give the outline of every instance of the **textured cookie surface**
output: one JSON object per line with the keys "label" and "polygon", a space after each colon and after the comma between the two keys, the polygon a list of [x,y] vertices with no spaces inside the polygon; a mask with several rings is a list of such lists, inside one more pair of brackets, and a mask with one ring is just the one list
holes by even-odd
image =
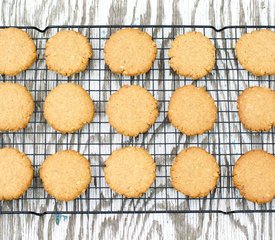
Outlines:
{"label": "textured cookie surface", "polygon": [[239,63],[247,70],[257,76],[270,75],[275,75],[275,32],[268,30],[260,30],[258,31],[254,31],[251,33],[245,34],[237,41],[236,46],[236,53]]}
{"label": "textured cookie surface", "polygon": [[213,128],[214,123],[216,119],[217,109],[215,105],[214,101],[210,95],[206,92],[204,88],[199,88],[192,85],[188,85],[179,88],[172,94],[169,105],[168,110],[168,115],[169,119],[173,126],[174,126],[183,133],[190,136],[192,135],[201,134]]}
{"label": "textured cookie surface", "polygon": [[126,196],[124,197],[132,198],[139,197],[145,192],[146,192],[153,183],[155,179],[156,173],[156,166],[154,161],[150,154],[144,149],[135,147],[125,147],[127,148],[122,148],[113,152],[105,162],[104,172],[106,181],[111,189],[119,194]]}
{"label": "textured cookie surface", "polygon": [[19,84],[15,83],[10,83],[6,82],[4,83],[0,83],[0,131],[16,131],[26,127],[34,110],[34,103],[33,98],[29,91],[23,86]]}
{"label": "textured cookie surface", "polygon": [[111,35],[110,39],[106,43],[104,48],[105,60],[106,64],[108,65],[112,72],[125,75],[132,76],[142,74],[147,72],[151,67],[156,57],[157,51],[156,45],[151,36],[148,34],[137,29],[121,29]]}
{"label": "textured cookie surface", "polygon": [[44,115],[47,121],[54,129],[63,133],[71,133],[82,128],[86,123],[90,123],[92,121],[94,113],[94,105],[92,100],[90,96],[81,86],[71,83],[64,84],[60,84],[49,93],[45,100],[44,107]]}
{"label": "textured cookie surface", "polygon": [[158,106],[157,102],[153,96],[145,89],[139,86],[135,85],[130,86],[126,85],[111,95],[106,109],[106,113],[109,119],[110,124],[120,133],[127,136],[135,136],[141,133],[146,132],[155,121],[158,115]]}
{"label": "textured cookie surface", "polygon": [[12,148],[4,148],[0,150],[0,200],[10,200],[17,199],[27,190],[31,183],[33,176],[33,168],[30,160],[25,154],[20,152],[16,149]]}
{"label": "textured cookie surface", "polygon": [[35,62],[37,55],[36,51],[36,47],[33,41],[30,37],[28,33],[19,29],[13,28],[8,28],[6,29],[0,30],[0,74],[3,74],[13,76],[27,69]]}
{"label": "textured cookie surface", "polygon": [[88,187],[91,181],[91,174],[89,161],[83,156],[79,153],[75,151],[71,150],[64,150],[56,153],[46,158],[42,165],[40,169],[40,177],[43,183],[43,185],[48,194],[60,201],[69,201],[74,199],[81,195]]}
{"label": "textured cookie surface", "polygon": [[247,152],[238,159],[235,164],[233,172],[233,182],[235,187],[239,189],[242,196],[248,200],[259,203],[265,203],[271,201],[275,196],[275,157],[272,155],[262,150],[253,150],[248,152]]}
{"label": "textured cookie surface", "polygon": [[200,32],[189,32],[179,36],[172,42],[171,47],[168,53],[170,59],[169,63],[171,67],[174,71],[180,75],[191,78],[194,80],[201,78],[209,74],[212,70],[214,66],[215,62],[215,48],[212,42]]}
{"label": "textured cookie surface", "polygon": [[191,147],[187,149],[180,152],[176,158],[171,168],[171,182],[173,187],[185,195],[193,198],[200,197],[204,197],[208,195],[210,191],[214,189],[216,186],[219,175],[219,167],[214,157],[203,149],[195,147]]}
{"label": "textured cookie surface", "polygon": [[260,87],[251,87],[246,89],[242,92],[238,98],[237,103],[238,109],[238,113],[241,121],[248,130],[257,131],[267,131],[271,129],[275,124],[275,92],[268,88]]}
{"label": "textured cookie surface", "polygon": [[46,63],[49,69],[54,71],[65,76],[69,76],[75,73],[78,73],[85,70],[87,68],[89,60],[92,56],[92,48],[87,38],[78,32],[72,31],[61,31],[49,39],[46,44],[45,55],[46,59]]}

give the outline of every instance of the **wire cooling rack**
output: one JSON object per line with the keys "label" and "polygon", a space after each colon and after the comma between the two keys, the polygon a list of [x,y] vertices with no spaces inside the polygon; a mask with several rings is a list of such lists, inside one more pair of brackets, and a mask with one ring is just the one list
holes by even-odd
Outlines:
{"label": "wire cooling rack", "polygon": [[[275,26],[226,27],[218,30],[210,26],[52,26],[42,30],[32,27],[19,27],[28,32],[36,43],[39,58],[31,68],[15,77],[0,76],[1,81],[17,82],[27,87],[33,95],[36,104],[35,111],[27,128],[15,133],[0,133],[0,147],[14,147],[26,153],[32,161],[35,171],[35,176],[31,186],[18,201],[0,201],[0,214],[11,214],[30,213],[41,215],[49,213],[162,213],[219,212],[223,213],[246,212],[275,212],[275,200],[267,204],[259,205],[247,201],[240,196],[239,191],[234,188],[232,182],[232,169],[235,161],[242,154],[252,149],[259,148],[274,154],[275,137],[274,128],[269,132],[262,132],[258,133],[246,131],[241,124],[237,114],[236,101],[239,94],[246,88],[252,86],[264,86],[275,89],[275,76],[257,77],[250,74],[238,64],[234,51],[236,41],[242,34],[263,28],[274,30]],[[131,145],[145,147],[154,158],[157,166],[157,175],[155,183],[140,199],[127,199],[113,192],[106,184],[103,172],[104,161],[115,149]],[[125,137],[118,134],[110,127],[105,112],[105,107],[110,95],[125,84],[138,84],[148,89],[158,101],[160,114],[156,122],[146,134],[142,134],[135,138]],[[46,194],[39,178],[39,168],[44,159],[49,155],[64,149],[73,149],[78,151],[90,160],[93,178],[88,190],[77,199],[66,203],[57,201]],[[115,31],[123,27],[136,27],[149,33],[157,44],[158,50],[157,58],[151,70],[146,74],[135,77],[129,77],[112,74],[104,62],[103,50],[106,39]],[[43,102],[49,91],[62,82],[74,82],[83,86],[92,97],[95,103],[96,111],[93,123],[84,127],[81,131],[72,134],[62,135],[53,130],[46,122],[43,116]],[[172,188],[170,182],[170,167],[175,157],[181,150],[191,146],[198,146],[213,154],[220,166],[221,174],[217,188],[205,198],[189,199]],[[218,108],[218,117],[213,129],[205,134],[189,137],[178,132],[169,122],[167,116],[168,103],[172,93],[176,88],[188,84],[193,84],[197,86],[204,86],[214,99]],[[168,62],[168,51],[172,40],[178,35],[193,30],[201,32],[212,40],[216,48],[216,66],[211,74],[197,81],[193,81],[177,75],[170,68]],[[44,58],[45,43],[56,32],[69,29],[76,30],[88,37],[93,47],[93,57],[86,71],[71,77],[63,77],[47,69]]]}

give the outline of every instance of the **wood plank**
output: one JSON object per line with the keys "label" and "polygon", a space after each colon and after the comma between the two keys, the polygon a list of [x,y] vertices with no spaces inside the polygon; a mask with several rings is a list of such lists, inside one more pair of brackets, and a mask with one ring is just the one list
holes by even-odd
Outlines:
{"label": "wood plank", "polygon": [[[198,239],[273,239],[275,234],[275,214],[261,214],[235,214],[231,215],[211,214],[147,214],[135,215],[131,214],[115,215],[78,215],[62,216],[48,215],[41,217],[29,215],[17,216],[5,215],[0,217],[0,233],[3,239],[8,239],[7,236],[13,235],[12,239],[104,239],[116,238],[121,239]],[[14,1],[0,1],[0,25],[25,25],[37,26],[42,29],[49,25],[78,24],[185,24],[194,24],[213,25],[218,28],[228,25],[234,25],[275,24],[274,14],[275,4],[273,0],[229,1],[209,1],[197,0],[193,1],[183,0],[165,1],[135,0],[99,1],[101,0],[87,1],[74,0],[66,1],[40,1],[14,0]]]}

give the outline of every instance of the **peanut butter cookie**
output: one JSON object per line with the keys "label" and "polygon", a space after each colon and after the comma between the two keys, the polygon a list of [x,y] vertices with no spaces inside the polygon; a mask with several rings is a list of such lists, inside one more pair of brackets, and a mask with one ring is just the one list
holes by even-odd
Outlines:
{"label": "peanut butter cookie", "polygon": [[158,104],[156,100],[152,95],[152,94],[145,89],[139,86],[135,85],[129,86],[130,85],[125,85],[116,92],[112,94],[110,98],[107,106],[106,113],[109,119],[110,124],[115,128],[117,132],[127,136],[136,136],[141,133],[147,132],[150,127],[155,121],[158,115]]}
{"label": "peanut butter cookie", "polygon": [[0,31],[0,74],[6,74],[4,75],[14,76],[27,69],[32,66],[35,61],[37,57],[36,47],[33,40],[31,38],[28,33],[20,29],[14,28],[7,28]]}
{"label": "peanut butter cookie", "polygon": [[71,150],[64,150],[47,157],[41,166],[40,171],[40,177],[43,183],[44,188],[49,194],[55,198],[60,201],[69,201],[74,199],[80,196],[88,187],[91,181],[91,174],[89,161],[83,156],[79,153],[75,151]]}
{"label": "peanut butter cookie", "polygon": [[4,83],[0,83],[0,131],[17,131],[26,127],[29,121],[34,110],[34,101],[32,96],[30,92],[23,86],[17,83],[12,83],[6,82]]}
{"label": "peanut butter cookie", "polygon": [[237,41],[236,46],[236,53],[239,63],[247,70],[253,74],[257,76],[270,75],[275,75],[275,32],[268,30],[257,30],[259,31],[254,31],[250,33],[245,34]]}
{"label": "peanut butter cookie", "polygon": [[0,150],[0,200],[10,200],[17,199],[24,194],[24,192],[28,189],[31,184],[33,177],[33,173],[34,171],[30,159],[23,153],[13,148],[4,148]]}
{"label": "peanut butter cookie", "polygon": [[89,60],[92,56],[92,47],[88,40],[85,36],[78,32],[72,31],[61,31],[49,39],[46,44],[45,55],[46,59],[46,63],[49,69],[54,71],[62,75],[66,76],[70,76],[73,74],[78,73],[85,70],[88,66]]}
{"label": "peanut butter cookie", "polygon": [[192,78],[194,81],[207,75],[211,72],[214,67],[215,63],[215,48],[212,42],[200,32],[189,32],[179,36],[172,42],[171,47],[168,53],[170,59],[169,63],[171,67],[174,71],[180,75]]}
{"label": "peanut butter cookie", "polygon": [[220,172],[219,167],[214,157],[203,149],[196,147],[191,147],[187,149],[180,152],[175,159],[173,164],[171,168],[171,182],[173,187],[185,195],[194,198],[207,196],[211,190],[212,190],[216,187]]}
{"label": "peanut butter cookie", "polygon": [[128,198],[135,198],[139,197],[148,190],[153,183],[155,179],[156,175],[156,165],[153,159],[149,153],[145,149],[136,147],[127,147],[116,150],[112,153],[105,162],[104,172],[106,181],[111,189],[119,194],[123,195]]}
{"label": "peanut butter cookie", "polygon": [[80,86],[73,83],[66,83],[64,84],[60,84],[49,93],[45,100],[44,107],[44,114],[45,118],[50,125],[56,130],[62,133],[71,133],[80,129],[86,124],[91,122],[93,118],[94,114],[94,105],[92,100],[89,94]]}
{"label": "peanut butter cookie", "polygon": [[271,201],[275,196],[275,157],[272,155],[262,150],[254,150],[247,152],[238,159],[235,164],[233,171],[233,182],[235,187],[239,189],[242,196],[248,200],[253,202],[262,203],[266,203]]}
{"label": "peanut butter cookie", "polygon": [[214,123],[216,119],[217,111],[213,98],[206,92],[204,88],[198,87],[192,85],[188,85],[179,88],[172,94],[168,108],[168,116],[171,123],[180,131],[185,134],[190,136],[203,133],[213,128]]}
{"label": "peanut butter cookie", "polygon": [[112,72],[129,76],[133,76],[138,75],[145,73],[150,70],[156,57],[157,51],[156,43],[152,39],[152,38],[148,33],[140,31],[139,29],[128,29],[119,30],[111,35],[110,39],[106,43],[104,49],[105,56],[104,56],[106,64],[107,64]]}
{"label": "peanut butter cookie", "polygon": [[245,128],[249,130],[256,131],[269,131],[275,124],[275,92],[268,88],[262,87],[251,87],[246,89],[242,92],[238,98],[237,103],[239,117]]}

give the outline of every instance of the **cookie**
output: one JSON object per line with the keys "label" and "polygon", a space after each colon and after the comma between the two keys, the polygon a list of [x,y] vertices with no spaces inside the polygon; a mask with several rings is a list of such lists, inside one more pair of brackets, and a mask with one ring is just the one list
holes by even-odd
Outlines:
{"label": "cookie", "polygon": [[215,48],[212,42],[200,32],[189,32],[179,36],[172,42],[171,47],[168,53],[169,59],[170,57],[169,63],[172,69],[178,74],[183,76],[192,78],[194,81],[207,75],[211,72],[214,67],[215,63]]}
{"label": "cookie", "polygon": [[74,199],[80,196],[88,187],[91,181],[91,177],[90,164],[88,160],[78,152],[71,150],[67,150],[61,151],[47,157],[41,166],[40,171],[40,177],[42,181],[44,187],[48,194],[52,196],[59,201],[69,201]]}
{"label": "cookie", "polygon": [[34,103],[33,98],[29,91],[23,86],[19,84],[15,83],[10,83],[6,82],[4,83],[0,83],[0,131],[17,131],[26,127],[29,121],[34,110]]}
{"label": "cookie", "polygon": [[219,167],[214,157],[203,149],[196,147],[190,147],[189,149],[183,150],[179,153],[175,159],[171,168],[171,183],[174,188],[185,195],[192,198],[205,197],[216,187],[220,172]]}
{"label": "cookie", "polygon": [[129,76],[133,76],[138,75],[145,73],[150,70],[156,57],[157,51],[156,43],[152,39],[152,38],[148,33],[140,31],[139,29],[128,29],[119,30],[111,35],[109,40],[107,40],[104,49],[104,56],[106,64],[107,64],[112,72]]}
{"label": "cookie", "polygon": [[4,75],[14,76],[27,69],[32,66],[35,61],[37,57],[36,47],[33,40],[30,37],[28,33],[22,30],[15,28],[7,28],[0,31],[0,74],[6,74]]}
{"label": "cookie", "polygon": [[275,92],[268,88],[262,87],[251,87],[246,89],[242,92],[238,98],[237,103],[239,117],[242,123],[246,129],[254,131],[267,131],[271,129],[275,124]]}
{"label": "cookie", "polygon": [[242,66],[245,69],[257,76],[270,75],[274,75],[275,73],[275,32],[268,30],[257,30],[259,31],[254,31],[250,33],[245,34],[237,41],[236,46],[236,54],[239,62]]}
{"label": "cookie", "polygon": [[109,119],[111,126],[118,132],[124,135],[129,136],[136,136],[141,133],[147,132],[151,125],[153,125],[158,115],[158,104],[156,99],[145,89],[139,86],[135,85],[125,85],[113,94],[111,96],[107,105],[106,112]]}
{"label": "cookie", "polygon": [[253,150],[247,152],[238,159],[235,164],[233,171],[233,182],[235,187],[239,189],[241,195],[246,199],[253,202],[262,203],[266,203],[271,201],[275,196],[275,156],[272,155],[262,150]]}
{"label": "cookie", "polygon": [[73,83],[64,83],[66,84],[61,84],[54,88],[48,95],[45,100],[44,107],[44,116],[48,123],[56,130],[62,133],[71,133],[80,129],[86,124],[90,123],[92,121],[95,111],[93,102],[89,94],[80,86]]}
{"label": "cookie", "polygon": [[45,54],[46,62],[48,69],[52,70],[62,75],[66,76],[70,76],[76,73],[82,72],[87,68],[90,58],[92,58],[92,47],[87,38],[78,32],[72,31],[61,31],[49,39],[46,44]]}
{"label": "cookie", "polygon": [[204,88],[198,87],[192,85],[189,85],[178,88],[172,95],[169,103],[168,110],[168,117],[173,126],[186,135],[190,136],[203,133],[213,128],[214,123],[216,119],[217,111],[213,98],[206,92]]}
{"label": "cookie", "polygon": [[105,162],[104,172],[106,181],[110,188],[117,193],[124,196],[128,198],[135,198],[139,197],[148,190],[153,183],[155,179],[156,175],[156,165],[152,157],[145,149],[136,147],[126,147],[117,150],[112,153]]}
{"label": "cookie", "polygon": [[0,151],[0,200],[10,200],[17,199],[24,194],[24,192],[28,189],[31,184],[33,177],[33,173],[34,171],[30,159],[23,153],[13,148],[2,148]]}

